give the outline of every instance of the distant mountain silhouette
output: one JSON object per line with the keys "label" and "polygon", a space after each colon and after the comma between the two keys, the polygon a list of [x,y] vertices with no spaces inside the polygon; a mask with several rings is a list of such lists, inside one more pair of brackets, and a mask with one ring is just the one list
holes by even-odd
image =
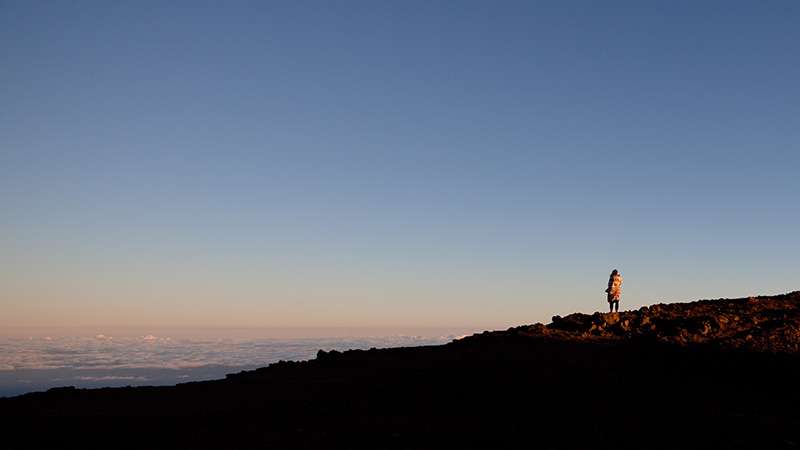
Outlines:
{"label": "distant mountain silhouette", "polygon": [[279,449],[349,449],[528,448],[555,449],[800,448],[800,291],[785,295],[658,305],[618,314],[576,314],[553,318],[552,322],[477,334],[441,346],[321,352],[314,361],[280,362],[257,370],[228,375],[224,380],[189,383],[171,387],[112,388],[89,390],[62,388],[0,400],[3,448],[16,448]]}

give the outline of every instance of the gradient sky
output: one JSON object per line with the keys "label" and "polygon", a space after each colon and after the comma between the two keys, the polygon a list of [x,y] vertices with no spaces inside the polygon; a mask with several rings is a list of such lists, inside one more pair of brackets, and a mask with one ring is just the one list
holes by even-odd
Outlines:
{"label": "gradient sky", "polygon": [[776,293],[800,289],[800,80],[800,3],[791,1],[555,2],[174,2],[0,2],[0,326],[145,325],[176,326],[501,326],[546,321],[554,314],[605,309],[604,289],[610,269],[619,268],[625,277],[622,308],[658,302]]}

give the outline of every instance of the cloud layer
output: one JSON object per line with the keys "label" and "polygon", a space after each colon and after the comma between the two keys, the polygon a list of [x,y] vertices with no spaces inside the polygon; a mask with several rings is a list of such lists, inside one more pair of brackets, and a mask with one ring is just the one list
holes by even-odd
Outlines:
{"label": "cloud layer", "polygon": [[213,365],[222,366],[251,366],[264,365],[280,360],[297,360],[313,358],[317,350],[342,350],[360,348],[406,346],[440,344],[452,340],[454,336],[427,337],[413,336],[395,336],[360,338],[298,339],[261,339],[239,340],[225,339],[205,340],[174,339],[164,336],[147,335],[136,338],[117,338],[103,334],[91,336],[20,338],[0,338],[0,371],[35,369],[108,369],[159,368],[180,369]]}

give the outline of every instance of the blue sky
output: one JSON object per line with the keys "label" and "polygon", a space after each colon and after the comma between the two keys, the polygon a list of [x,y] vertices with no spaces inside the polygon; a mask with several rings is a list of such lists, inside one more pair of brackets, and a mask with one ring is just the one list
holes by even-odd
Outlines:
{"label": "blue sky", "polygon": [[43,2],[0,2],[0,281],[0,324],[26,326],[99,325],[272,326],[500,326],[549,320],[550,315],[605,308],[603,289],[612,267],[625,275],[622,308],[659,302],[798,290],[800,123],[800,6],[793,2],[292,2]]}

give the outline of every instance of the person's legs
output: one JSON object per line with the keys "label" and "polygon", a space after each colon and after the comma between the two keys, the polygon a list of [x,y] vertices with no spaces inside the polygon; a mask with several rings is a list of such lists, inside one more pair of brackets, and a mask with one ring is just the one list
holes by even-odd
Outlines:
{"label": "person's legs", "polygon": [[613,304],[614,306],[615,312],[618,312],[619,304],[619,300],[614,300]]}
{"label": "person's legs", "polygon": [[609,312],[612,313],[613,311],[613,301],[609,301],[608,304],[609,302]]}

